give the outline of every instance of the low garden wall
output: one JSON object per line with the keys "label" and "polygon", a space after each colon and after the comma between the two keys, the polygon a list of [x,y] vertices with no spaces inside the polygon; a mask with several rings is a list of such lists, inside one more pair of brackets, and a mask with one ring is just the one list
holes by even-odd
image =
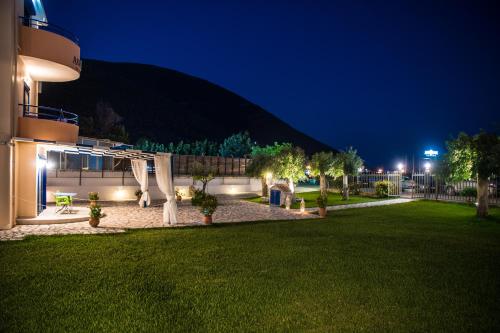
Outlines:
{"label": "low garden wall", "polygon": [[[85,171],[81,173],[77,171],[58,172],[56,178],[54,170],[48,171],[47,184],[47,202],[54,202],[53,192],[66,192],[77,193],[75,199],[87,199],[88,192],[99,192],[101,200],[121,201],[130,200],[136,200],[135,191],[139,189],[139,185],[131,173],[127,173],[107,171],[105,173],[99,172],[89,172]],[[212,194],[222,194],[259,193],[261,189],[261,183],[259,179],[247,177],[217,177],[208,184],[208,192]],[[174,187],[179,190],[183,196],[188,196],[188,188],[193,182],[191,177],[183,176],[174,176]],[[164,195],[159,191],[154,174],[149,175],[149,193],[153,199],[164,199]],[[201,189],[201,183],[198,182],[195,186]]]}

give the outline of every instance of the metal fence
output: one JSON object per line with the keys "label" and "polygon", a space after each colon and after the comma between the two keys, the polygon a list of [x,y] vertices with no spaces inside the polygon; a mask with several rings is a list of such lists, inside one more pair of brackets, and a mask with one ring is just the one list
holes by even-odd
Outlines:
{"label": "metal fence", "polygon": [[[429,173],[417,173],[412,175],[408,188],[404,191],[410,194],[412,198],[419,198],[439,200],[449,201],[468,202],[472,203],[476,202],[477,192],[477,181],[473,180],[450,182]],[[488,191],[490,204],[500,204],[499,196],[500,197],[499,189],[500,181],[497,177],[489,180],[489,186]]]}
{"label": "metal fence", "polygon": [[369,193],[375,193],[376,189],[376,183],[382,181],[389,182],[388,191],[388,195],[391,197],[400,196],[402,187],[402,177],[400,173],[362,173],[358,175],[350,177],[349,182],[351,184],[356,184],[356,185],[360,192]]}

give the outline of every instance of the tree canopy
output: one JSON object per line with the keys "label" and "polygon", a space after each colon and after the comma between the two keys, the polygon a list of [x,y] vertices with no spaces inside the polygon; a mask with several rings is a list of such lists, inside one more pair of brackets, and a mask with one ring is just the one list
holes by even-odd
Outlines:
{"label": "tree canopy", "polygon": [[220,146],[219,151],[219,155],[225,157],[242,157],[251,153],[253,144],[251,139],[248,133],[244,132],[245,133],[238,133],[226,138]]}

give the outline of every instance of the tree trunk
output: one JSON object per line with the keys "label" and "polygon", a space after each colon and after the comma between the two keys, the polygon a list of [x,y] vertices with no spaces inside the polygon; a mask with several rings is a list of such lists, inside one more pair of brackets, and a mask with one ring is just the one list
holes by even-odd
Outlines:
{"label": "tree trunk", "polygon": [[261,177],[262,192],[262,196],[265,197],[269,196],[268,195],[268,187],[266,177]]}
{"label": "tree trunk", "polygon": [[290,190],[292,193],[293,195],[295,191],[293,179],[289,179],[289,186]]}
{"label": "tree trunk", "polygon": [[489,184],[488,179],[482,179],[478,177],[477,188],[477,217],[481,217],[482,218],[487,216],[488,214],[488,196]]}
{"label": "tree trunk", "polygon": [[206,193],[206,189],[207,185],[208,182],[202,181],[202,192],[205,193]]}
{"label": "tree trunk", "polygon": [[323,173],[320,173],[320,192],[321,196],[326,196],[327,194],[326,177],[327,176]]}
{"label": "tree trunk", "polygon": [[348,177],[347,175],[343,175],[343,187],[342,192],[343,200],[349,200],[349,190],[348,181]]}

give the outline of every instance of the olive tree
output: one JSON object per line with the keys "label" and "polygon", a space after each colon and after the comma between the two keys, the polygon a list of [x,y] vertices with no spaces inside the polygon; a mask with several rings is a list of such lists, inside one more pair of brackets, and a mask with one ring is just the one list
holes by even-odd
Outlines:
{"label": "olive tree", "polygon": [[201,162],[197,161],[196,161],[193,166],[191,172],[193,180],[193,186],[196,181],[200,181],[202,184],[202,193],[206,193],[207,186],[209,182],[215,178],[216,171],[215,168],[211,167],[205,167]]}
{"label": "olive tree", "polygon": [[252,147],[251,157],[251,161],[249,165],[246,170],[247,175],[260,178],[262,186],[262,196],[268,196],[268,186],[267,181],[268,175],[271,175],[275,172],[277,163],[276,157],[283,149],[292,147],[291,143],[285,143],[279,144],[275,142],[274,145],[268,145],[263,147],[257,146]]}
{"label": "olive tree", "polygon": [[477,209],[476,213],[478,217],[486,217],[488,214],[488,202],[489,178],[500,175],[500,139],[496,134],[490,133],[483,132],[472,137],[464,133],[460,133],[456,139],[451,140],[446,143],[448,152],[444,156],[447,166],[448,179],[454,181],[460,181],[477,178]]}
{"label": "olive tree", "polygon": [[277,176],[288,181],[291,192],[294,193],[295,191],[295,187],[294,183],[298,181],[306,178],[305,171],[305,156],[304,152],[301,148],[297,147],[293,147],[289,146],[280,151],[275,160],[275,171]]}

